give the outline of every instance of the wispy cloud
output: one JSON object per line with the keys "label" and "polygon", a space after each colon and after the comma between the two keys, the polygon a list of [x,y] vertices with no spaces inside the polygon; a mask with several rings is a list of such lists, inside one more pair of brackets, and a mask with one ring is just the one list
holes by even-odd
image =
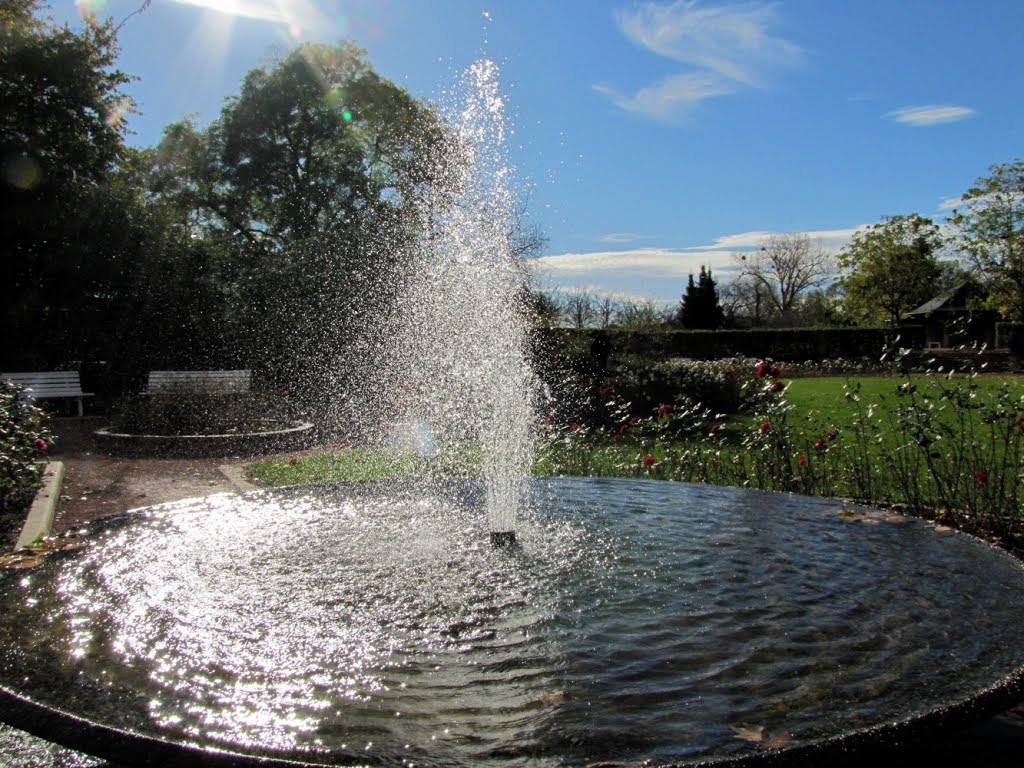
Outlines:
{"label": "wispy cloud", "polygon": [[[692,246],[686,249],[701,252],[715,252],[719,251],[732,252],[745,251],[760,247],[765,240],[776,233],[767,231],[749,231],[716,238],[711,244]],[[818,230],[803,232],[813,243],[831,252],[837,252],[843,248],[858,231],[869,225],[861,225],[856,227],[830,230]]]}
{"label": "wispy cloud", "polygon": [[733,89],[713,75],[701,73],[687,73],[672,76],[652,85],[642,88],[631,96],[623,95],[610,86],[603,84],[594,85],[594,89],[610,98],[614,104],[625,110],[661,119],[672,119],[679,116],[705,99],[732,93]]}
{"label": "wispy cloud", "polygon": [[779,20],[775,5],[761,2],[716,6],[702,4],[694,0],[678,0],[669,4],[648,2],[630,11],[621,11],[616,14],[618,24],[628,39],[659,55],[715,73],[727,79],[750,85],[760,85],[766,73],[777,68],[799,63],[804,55],[800,47],[789,41],[771,34],[770,30]]}
{"label": "wispy cloud", "polygon": [[889,117],[900,123],[916,127],[930,126],[958,121],[974,116],[976,112],[973,108],[951,105],[930,105],[926,106],[906,107],[888,113]]}
{"label": "wispy cloud", "polygon": [[608,233],[601,235],[596,238],[597,242],[612,243],[616,243],[620,244],[629,243],[650,238],[650,236],[631,232],[624,232],[620,233]]}
{"label": "wispy cloud", "polygon": [[632,96],[625,96],[608,85],[594,86],[621,108],[659,118],[672,118],[706,98],[734,93],[737,85],[763,87],[772,74],[780,69],[797,65],[804,60],[804,51],[796,44],[772,33],[779,19],[775,4],[755,1],[736,5],[711,5],[692,0],[676,0],[670,3],[647,2],[629,10],[618,11],[615,15],[619,27],[628,40],[655,54],[695,68],[640,89]]}

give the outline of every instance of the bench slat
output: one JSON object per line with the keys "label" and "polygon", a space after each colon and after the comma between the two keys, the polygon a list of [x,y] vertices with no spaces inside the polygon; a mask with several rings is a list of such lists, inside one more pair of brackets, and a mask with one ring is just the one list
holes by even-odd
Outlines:
{"label": "bench slat", "polygon": [[50,372],[12,372],[0,374],[0,378],[10,381],[24,389],[25,393],[30,399],[35,400],[54,398],[73,398],[77,400],[79,417],[84,415],[83,402],[82,398],[94,395],[82,391],[79,372],[75,371],[54,371]]}

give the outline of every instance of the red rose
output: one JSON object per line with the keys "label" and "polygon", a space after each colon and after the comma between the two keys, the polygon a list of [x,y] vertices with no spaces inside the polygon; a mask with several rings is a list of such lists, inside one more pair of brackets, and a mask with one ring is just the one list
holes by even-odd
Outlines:
{"label": "red rose", "polygon": [[642,462],[644,467],[648,468],[651,467],[657,463],[655,457],[651,454],[647,454],[644,458]]}
{"label": "red rose", "polygon": [[45,452],[48,448],[46,441],[42,438],[37,438],[34,443],[35,450],[39,452]]}
{"label": "red rose", "polygon": [[294,455],[289,458],[289,464],[292,465],[296,465],[297,463],[297,459]]}
{"label": "red rose", "polygon": [[815,449],[820,451],[824,449],[824,439],[820,437],[815,441]]}
{"label": "red rose", "polygon": [[569,430],[570,432],[574,432],[578,430],[579,429],[579,425],[577,423],[573,423],[569,425]]}
{"label": "red rose", "polygon": [[801,454],[798,458],[798,464],[801,466],[805,465],[807,460],[805,455]]}
{"label": "red rose", "polygon": [[670,413],[674,410],[672,404],[662,404],[659,408],[657,414],[659,419]]}
{"label": "red rose", "polygon": [[710,430],[710,434],[714,434],[718,432],[720,428],[721,424],[715,423],[711,426]]}
{"label": "red rose", "polygon": [[766,421],[762,422],[759,428],[760,433],[764,433],[769,430],[770,424],[770,422],[766,420]]}
{"label": "red rose", "polygon": [[608,385],[601,389],[601,396],[606,399],[612,397],[615,393],[615,389],[613,385]]}
{"label": "red rose", "polygon": [[755,377],[758,379],[762,378],[769,369],[770,367],[767,362],[762,361],[756,366],[755,371]]}
{"label": "red rose", "polygon": [[975,472],[975,481],[978,486],[983,486],[987,483],[988,477],[988,471],[984,469],[980,469]]}

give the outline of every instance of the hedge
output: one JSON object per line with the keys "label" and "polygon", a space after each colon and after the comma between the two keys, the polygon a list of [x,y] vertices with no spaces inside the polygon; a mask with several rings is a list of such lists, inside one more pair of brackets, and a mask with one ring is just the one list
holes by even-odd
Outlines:
{"label": "hedge", "polygon": [[774,360],[793,362],[834,358],[878,358],[899,337],[898,345],[907,348],[924,346],[924,332],[922,326],[905,326],[896,331],[890,328],[839,328],[751,329],[710,331],[698,330],[634,331],[611,329],[599,331],[591,329],[545,329],[538,331],[538,347],[556,354],[580,356],[588,354],[593,338],[600,333],[607,334],[612,355],[638,355],[662,358],[675,357],[710,360],[734,357],[770,357]]}

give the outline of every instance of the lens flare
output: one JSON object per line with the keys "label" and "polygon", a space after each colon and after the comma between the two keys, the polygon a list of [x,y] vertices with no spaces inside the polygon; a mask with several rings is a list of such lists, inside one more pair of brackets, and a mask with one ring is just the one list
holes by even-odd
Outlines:
{"label": "lens flare", "polygon": [[29,190],[37,186],[42,180],[44,175],[41,167],[35,159],[26,154],[20,153],[14,153],[6,156],[0,165],[0,177],[9,184],[20,189]]}
{"label": "lens flare", "polygon": [[98,18],[108,16],[108,4],[106,0],[75,0],[75,6],[79,15],[83,20],[90,21],[94,21]]}
{"label": "lens flare", "polygon": [[121,98],[105,117],[104,122],[107,127],[114,127],[121,123],[131,106],[131,101],[127,98]]}

